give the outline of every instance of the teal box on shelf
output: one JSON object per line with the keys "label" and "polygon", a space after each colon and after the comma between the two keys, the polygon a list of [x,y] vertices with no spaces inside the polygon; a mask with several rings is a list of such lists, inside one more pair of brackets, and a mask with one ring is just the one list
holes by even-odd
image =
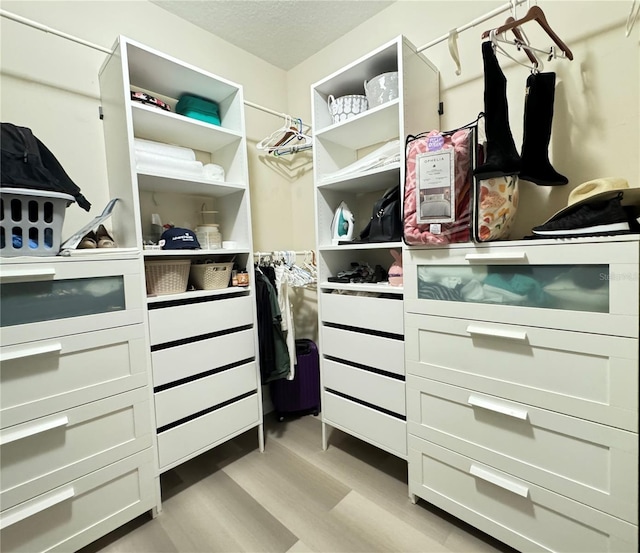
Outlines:
{"label": "teal box on shelf", "polygon": [[205,99],[189,94],[184,94],[180,97],[176,107],[176,113],[212,124],[216,125],[220,125],[219,108],[217,103],[210,100]]}

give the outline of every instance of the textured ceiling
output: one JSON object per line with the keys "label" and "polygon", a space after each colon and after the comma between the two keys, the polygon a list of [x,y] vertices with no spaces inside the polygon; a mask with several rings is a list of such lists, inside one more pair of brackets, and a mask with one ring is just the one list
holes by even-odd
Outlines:
{"label": "textured ceiling", "polygon": [[392,4],[394,0],[150,0],[156,5],[249,52],[278,67],[287,70],[295,66],[374,15]]}

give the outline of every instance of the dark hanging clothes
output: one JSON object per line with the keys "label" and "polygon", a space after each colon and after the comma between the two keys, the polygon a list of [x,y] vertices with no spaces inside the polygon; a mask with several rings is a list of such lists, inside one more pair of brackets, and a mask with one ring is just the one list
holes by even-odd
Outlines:
{"label": "dark hanging clothes", "polygon": [[277,286],[275,270],[274,266],[261,266],[260,269],[267,278],[273,287],[277,297],[278,292],[277,291]]}
{"label": "dark hanging clothes", "polygon": [[290,371],[290,365],[285,333],[282,331],[281,316],[276,293],[268,278],[261,271],[256,271],[255,275],[256,285],[256,296],[258,331],[260,363],[260,371],[263,384],[282,378],[286,378]]}

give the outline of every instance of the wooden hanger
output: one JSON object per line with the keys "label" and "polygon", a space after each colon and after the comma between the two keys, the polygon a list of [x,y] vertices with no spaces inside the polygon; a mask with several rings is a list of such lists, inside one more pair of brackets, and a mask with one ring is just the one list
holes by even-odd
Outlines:
{"label": "wooden hanger", "polygon": [[[537,58],[529,48],[527,48],[528,43],[525,39],[522,33],[518,27],[513,27],[511,30],[514,35],[518,41],[522,44],[522,48],[525,52],[528,58],[536,69],[540,64]],[[514,17],[510,16],[505,22],[505,25],[512,23],[516,21]]]}
{"label": "wooden hanger", "polygon": [[[496,35],[499,35],[520,26],[529,21],[536,21],[552,39],[557,46],[561,49],[564,54],[568,59],[573,60],[573,55],[571,51],[567,46],[550,27],[542,10],[539,6],[532,6],[523,18],[505,24],[495,30]],[[489,37],[491,30],[487,30],[482,35],[482,39]]]}

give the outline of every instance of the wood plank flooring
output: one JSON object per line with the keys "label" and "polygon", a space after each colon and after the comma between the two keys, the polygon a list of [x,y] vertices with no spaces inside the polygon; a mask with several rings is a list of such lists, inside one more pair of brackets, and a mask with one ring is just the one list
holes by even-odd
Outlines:
{"label": "wood plank flooring", "polygon": [[332,430],[328,449],[322,452],[320,417],[307,416],[278,422],[269,414],[265,422],[266,452],[260,453],[257,447],[257,430],[250,431],[162,475],[163,512],[157,517],[142,516],[83,549],[80,553],[265,552],[299,553],[312,552],[370,552],[513,553],[512,549],[424,502],[413,505],[408,498],[406,462],[338,430]]}

